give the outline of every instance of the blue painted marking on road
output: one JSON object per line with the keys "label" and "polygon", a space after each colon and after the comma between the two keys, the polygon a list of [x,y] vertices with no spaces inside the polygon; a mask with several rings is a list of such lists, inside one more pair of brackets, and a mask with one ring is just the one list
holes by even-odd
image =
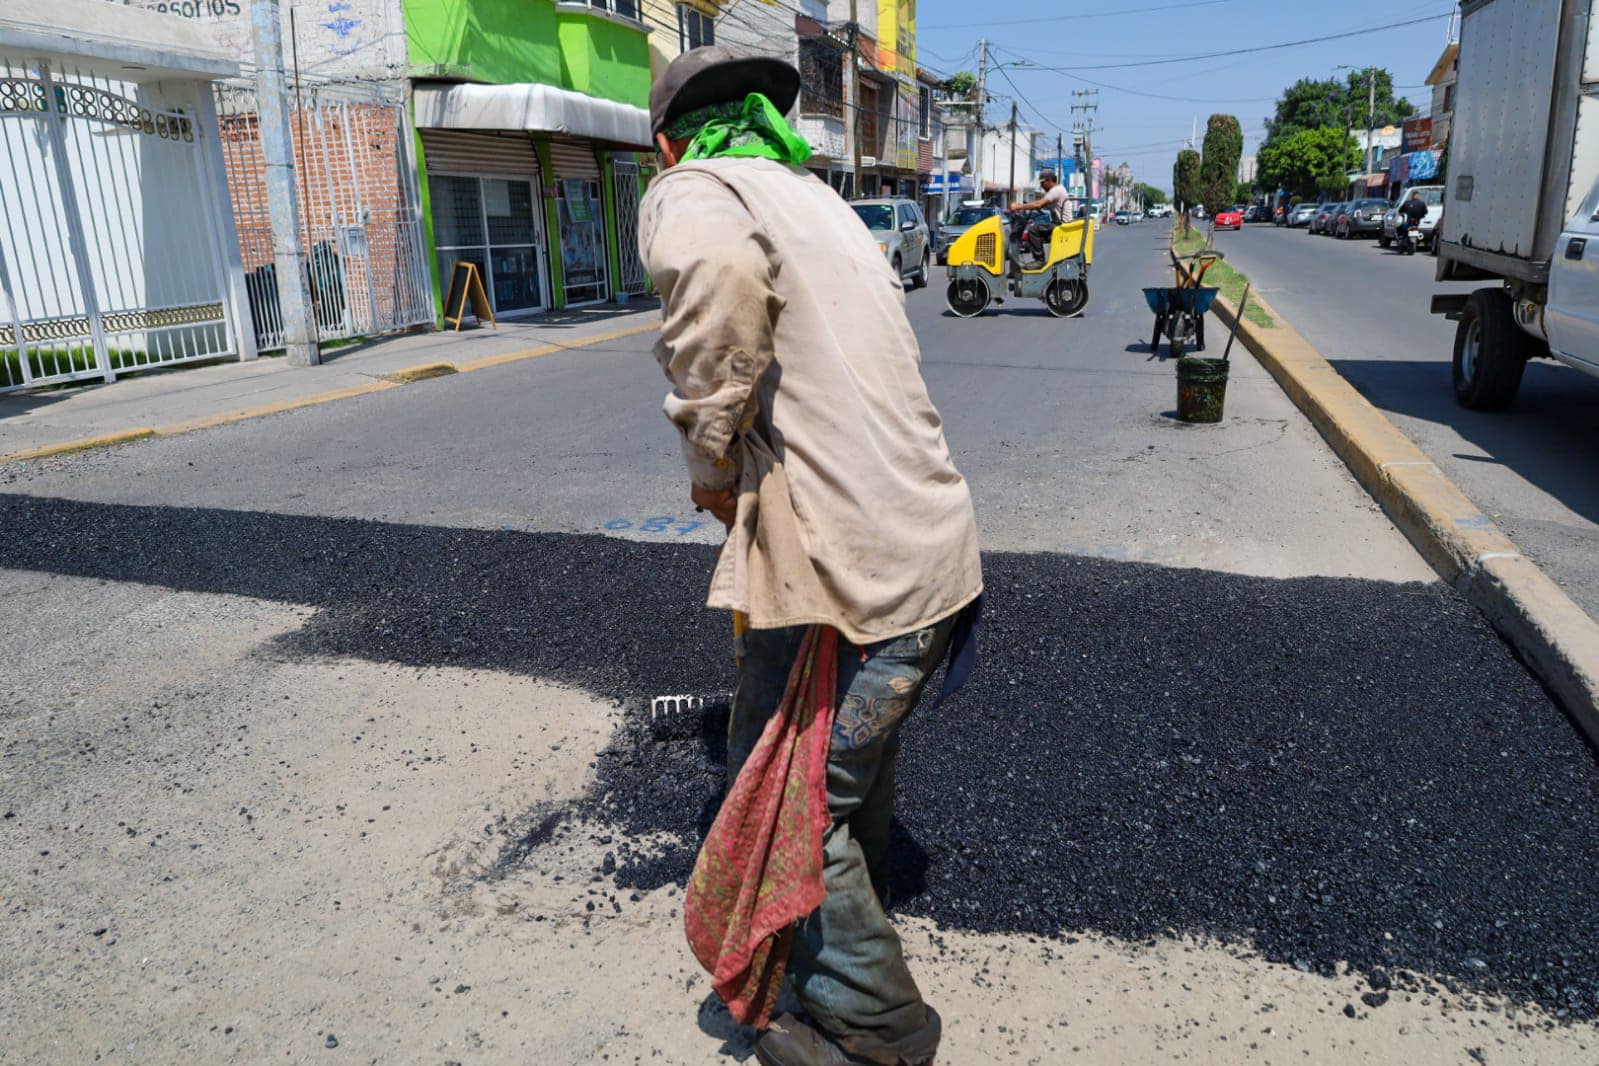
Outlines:
{"label": "blue painted marking on road", "polygon": [[1456,524],[1463,528],[1475,530],[1490,530],[1494,528],[1493,523],[1487,516],[1480,514],[1460,517],[1455,520]]}
{"label": "blue painted marking on road", "polygon": [[602,523],[602,528],[611,531],[619,531],[633,529],[643,533],[685,536],[706,525],[704,521],[692,519],[681,519],[675,516],[653,516],[640,519],[614,518]]}

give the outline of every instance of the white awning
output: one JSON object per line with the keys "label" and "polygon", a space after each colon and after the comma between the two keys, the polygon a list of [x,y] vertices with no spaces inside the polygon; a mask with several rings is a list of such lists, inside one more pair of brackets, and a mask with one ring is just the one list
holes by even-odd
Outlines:
{"label": "white awning", "polygon": [[523,130],[565,134],[648,149],[652,144],[648,112],[641,108],[539,83],[419,85],[414,90],[415,118],[417,127],[482,130]]}

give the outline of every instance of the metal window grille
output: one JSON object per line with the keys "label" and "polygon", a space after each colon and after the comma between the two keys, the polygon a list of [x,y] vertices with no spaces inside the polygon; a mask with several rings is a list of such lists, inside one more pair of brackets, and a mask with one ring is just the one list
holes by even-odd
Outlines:
{"label": "metal window grille", "polygon": [[[304,246],[318,336],[323,339],[366,335],[433,321],[432,274],[428,267],[408,123],[403,105],[365,87],[323,85],[302,88],[290,117]],[[265,183],[265,167],[253,86],[220,83],[216,89],[223,153],[259,349],[281,348],[284,343]]]}
{"label": "metal window grille", "polygon": [[616,208],[616,220],[619,260],[618,292],[630,295],[642,294],[648,290],[649,280],[641,259],[638,235],[638,212],[640,200],[640,173],[637,163],[618,161],[613,163],[613,191]]}
{"label": "metal window grille", "polygon": [[799,41],[799,54],[801,77],[801,109],[803,113],[826,115],[842,119],[844,110],[843,91],[844,49],[825,38],[813,37]]}
{"label": "metal window grille", "polygon": [[0,392],[41,384],[97,378],[111,382],[119,373],[236,354],[235,324],[229,308],[217,173],[205,155],[213,129],[195,83],[134,83],[69,66],[56,67],[19,56],[0,55],[0,363]]}

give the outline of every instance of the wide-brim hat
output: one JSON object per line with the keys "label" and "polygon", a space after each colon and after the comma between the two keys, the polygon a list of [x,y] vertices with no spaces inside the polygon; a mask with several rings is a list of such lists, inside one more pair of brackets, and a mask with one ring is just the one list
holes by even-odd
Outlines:
{"label": "wide-brim hat", "polygon": [[697,48],[682,54],[672,61],[652,87],[650,95],[651,133],[659,133],[676,118],[709,105],[742,100],[751,93],[761,93],[768,97],[780,112],[786,114],[792,107],[800,91],[800,74],[794,66],[782,60],[769,57],[736,57],[724,48],[712,45]]}

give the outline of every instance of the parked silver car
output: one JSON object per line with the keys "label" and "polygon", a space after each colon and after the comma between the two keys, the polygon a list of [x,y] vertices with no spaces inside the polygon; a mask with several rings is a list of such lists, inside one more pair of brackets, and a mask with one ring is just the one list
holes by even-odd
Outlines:
{"label": "parked silver car", "polygon": [[885,257],[902,281],[908,280],[914,288],[922,288],[928,284],[932,253],[929,229],[918,205],[911,200],[900,198],[882,198],[853,201],[850,205],[872,233]]}
{"label": "parked silver car", "polygon": [[1331,227],[1337,216],[1338,212],[1346,205],[1342,202],[1327,202],[1319,205],[1308,223],[1308,232],[1312,234],[1320,234],[1331,235]]}
{"label": "parked silver car", "polygon": [[1286,219],[1286,227],[1295,228],[1308,225],[1312,218],[1317,212],[1319,205],[1312,203],[1302,203],[1292,208]]}

